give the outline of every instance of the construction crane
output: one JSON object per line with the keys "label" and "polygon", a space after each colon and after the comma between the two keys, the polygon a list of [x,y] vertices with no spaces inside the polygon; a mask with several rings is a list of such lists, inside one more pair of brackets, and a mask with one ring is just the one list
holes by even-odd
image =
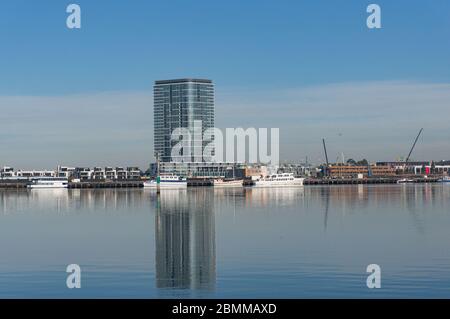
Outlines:
{"label": "construction crane", "polygon": [[406,165],[409,161],[411,155],[420,136],[423,130],[423,128],[421,128],[413,144],[405,161],[405,167]]}
{"label": "construction crane", "polygon": [[323,145],[326,161],[327,166],[328,168],[329,164],[327,152],[325,141],[325,139],[323,139]]}
{"label": "construction crane", "polygon": [[322,139],[323,143],[323,145],[326,161],[326,166],[325,175],[328,175],[328,170],[329,164],[327,152],[325,141],[325,139]]}

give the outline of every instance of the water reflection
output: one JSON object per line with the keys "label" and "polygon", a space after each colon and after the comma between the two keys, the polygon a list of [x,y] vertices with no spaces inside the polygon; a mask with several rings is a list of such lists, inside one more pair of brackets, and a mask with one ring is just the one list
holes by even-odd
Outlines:
{"label": "water reflection", "polygon": [[66,214],[71,212],[82,213],[86,213],[102,211],[109,214],[114,213],[122,213],[125,211],[132,213],[140,209],[145,201],[148,201],[148,195],[141,190],[131,189],[100,189],[96,190],[90,189],[73,189],[69,190],[65,189],[41,189],[37,190],[0,190],[0,213],[6,215],[6,214],[26,212],[28,214],[50,214],[54,213],[61,214]]}
{"label": "water reflection", "polygon": [[[74,260],[88,266],[90,288],[79,290],[80,296],[184,297],[188,296],[262,298],[285,297],[346,297],[373,296],[366,290],[365,278],[360,282],[361,269],[365,276],[365,265],[375,262],[386,266],[386,288],[380,296],[419,296],[448,297],[450,256],[448,252],[449,226],[450,185],[425,184],[421,185],[375,185],[309,186],[302,188],[231,189],[195,188],[179,191],[164,190],[158,197],[155,191],[139,189],[50,190],[0,190],[0,255],[4,256],[0,265],[0,296],[12,296],[14,287],[17,296],[34,297],[65,296],[69,293],[60,280],[62,266]],[[220,268],[220,276],[215,275]]]}
{"label": "water reflection", "polygon": [[245,188],[246,202],[246,206],[288,206],[296,204],[303,202],[304,198],[304,187],[291,188],[289,187],[280,187],[276,188]]}
{"label": "water reflection", "polygon": [[216,273],[215,219],[214,212],[214,193],[207,189],[198,189],[193,191],[183,190],[163,190],[160,195],[152,194],[156,201],[155,230],[156,260],[156,287],[161,288],[196,289],[211,289],[215,288]]}

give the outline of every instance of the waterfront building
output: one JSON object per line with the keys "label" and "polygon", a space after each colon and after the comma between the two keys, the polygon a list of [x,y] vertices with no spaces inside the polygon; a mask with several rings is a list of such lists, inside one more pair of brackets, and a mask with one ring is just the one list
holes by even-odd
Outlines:
{"label": "waterfront building", "polygon": [[141,172],[139,168],[137,167],[127,167],[127,173],[126,178],[129,179],[139,179],[141,176]]}
{"label": "waterfront building", "polygon": [[0,172],[0,177],[3,179],[20,179],[24,180],[39,177],[55,177],[57,176],[57,172],[53,170],[14,170],[14,168],[10,167],[3,167]]}
{"label": "waterfront building", "polygon": [[75,177],[80,179],[82,180],[86,180],[91,179],[93,172],[89,167],[77,167],[75,170]]}
{"label": "waterfront building", "polygon": [[134,166],[125,168],[121,167],[96,167],[92,169],[88,167],[76,167],[58,166],[56,170],[15,170],[11,167],[4,167],[0,169],[0,178],[5,179],[27,179],[39,177],[58,177],[71,179],[72,178],[83,180],[106,180],[104,179],[113,180],[121,180],[140,179],[141,175],[141,172],[139,168]]}
{"label": "waterfront building", "polygon": [[0,171],[0,177],[3,178],[12,178],[16,177],[16,171],[15,173],[14,168],[5,166]]}
{"label": "waterfront building", "polygon": [[244,176],[251,179],[255,180],[260,178],[269,174],[269,170],[267,166],[263,165],[258,165],[254,164],[256,165],[248,165],[245,167]]}
{"label": "waterfront building", "polygon": [[117,178],[116,170],[112,167],[105,167],[105,171],[104,169],[105,175],[105,179],[112,180],[118,179]]}
{"label": "waterfront building", "polygon": [[[243,168],[242,164],[236,163],[224,163],[220,162],[216,163],[208,162],[188,162],[184,163],[174,162],[160,162],[160,174],[172,174],[195,178],[226,178],[233,177],[240,178],[244,177]],[[152,176],[156,176],[156,163],[151,163],[150,170]]]}
{"label": "waterfront building", "polygon": [[[336,164],[328,166],[328,172],[329,176],[333,177],[337,177],[348,178],[362,176],[369,176],[369,167],[362,165],[350,165]],[[392,176],[396,175],[396,169],[390,166],[386,166],[370,165],[370,176]]]}
{"label": "waterfront building", "polygon": [[450,160],[443,160],[439,161],[411,161],[407,163],[401,161],[389,162],[377,162],[377,166],[381,166],[390,167],[394,168],[398,173],[406,173],[418,175],[428,175],[430,174],[447,175],[450,173]]}
{"label": "waterfront building", "polygon": [[76,169],[75,167],[69,167],[57,165],[57,177],[68,178],[74,177]]}
{"label": "waterfront building", "polygon": [[126,179],[127,179],[127,172],[125,168],[121,167],[116,167],[116,170],[115,168],[117,179],[121,180]]}
{"label": "waterfront building", "polygon": [[24,178],[43,177],[56,177],[56,171],[52,170],[18,170],[16,173],[16,177],[20,178]]}
{"label": "waterfront building", "polygon": [[[191,149],[194,154],[196,152],[195,147],[198,147],[194,139],[194,121],[201,121],[201,126],[202,134],[206,129],[214,127],[214,86],[211,80],[204,79],[200,79],[184,78],[186,79],[163,80],[155,81],[154,90],[154,152],[161,162],[179,161],[181,159],[171,159],[171,150],[178,141],[171,141],[171,135],[174,130],[178,128],[187,128],[191,133]],[[201,142],[202,150],[209,142]],[[194,159],[192,155],[192,163]]]}
{"label": "waterfront building", "polygon": [[312,169],[311,165],[307,164],[306,164],[285,163],[281,164],[280,164],[278,168],[277,173],[281,174],[284,173],[290,173],[295,174],[293,175],[297,177],[300,176],[310,176],[311,174]]}
{"label": "waterfront building", "polygon": [[105,179],[105,170],[101,167],[94,167],[93,174],[91,175],[92,177],[92,179],[102,180]]}

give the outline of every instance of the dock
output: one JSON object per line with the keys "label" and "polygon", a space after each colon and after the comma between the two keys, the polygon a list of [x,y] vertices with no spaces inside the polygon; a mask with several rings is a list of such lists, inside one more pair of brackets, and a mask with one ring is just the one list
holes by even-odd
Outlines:
{"label": "dock", "polygon": [[68,187],[70,189],[76,189],[109,188],[136,188],[143,187],[143,180],[127,180],[105,181],[94,181],[90,180],[88,181],[84,181],[73,183],[75,182],[69,182]]}
{"label": "dock", "polygon": [[[378,178],[306,178],[304,181],[304,185],[348,185],[371,184],[396,184],[400,177],[382,177]],[[144,180],[138,180],[89,180],[77,182],[68,182],[68,189],[92,189],[115,188],[142,188]],[[24,180],[0,180],[0,189],[26,189],[28,181]],[[192,178],[188,180],[188,187],[208,187],[213,185],[212,179],[200,178]],[[415,182],[411,184],[418,183],[418,184],[429,183],[437,183],[440,177],[430,177],[426,178],[422,177],[407,177]],[[251,186],[255,183],[252,180],[244,179],[243,186]]]}
{"label": "dock", "polygon": [[[384,177],[382,178],[361,178],[363,179],[355,178],[345,178],[341,179],[337,178],[333,179],[329,178],[323,178],[319,179],[313,178],[308,178],[304,180],[304,185],[346,185],[369,184],[395,184],[404,177],[400,178],[401,177]],[[419,178],[411,178],[414,182],[410,184],[419,183],[436,183],[439,179],[438,177],[426,178],[421,177]]]}
{"label": "dock", "polygon": [[0,180],[0,189],[23,189],[27,187],[27,181],[21,180],[8,180],[4,179],[6,180]]}

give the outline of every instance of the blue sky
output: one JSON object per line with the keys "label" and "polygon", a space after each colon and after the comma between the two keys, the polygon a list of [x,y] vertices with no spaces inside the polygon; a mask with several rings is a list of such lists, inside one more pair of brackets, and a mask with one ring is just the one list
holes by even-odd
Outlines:
{"label": "blue sky", "polygon": [[[444,106],[449,105],[450,61],[450,2],[445,0],[425,1],[129,1],[16,1],[2,1],[0,13],[0,122],[0,165],[52,167],[60,161],[77,161],[90,165],[107,163],[147,165],[152,153],[152,110],[151,91],[154,80],[183,77],[203,77],[213,79],[216,85],[216,119],[219,126],[288,127],[293,120],[291,114],[299,117],[299,127],[292,124],[291,131],[281,132],[281,156],[293,161],[307,156],[319,160],[321,150],[318,142],[323,135],[331,140],[344,132],[351,132],[355,123],[350,116],[355,111],[344,106],[355,101],[360,102],[357,124],[362,126],[367,121],[367,134],[361,133],[370,143],[352,139],[336,139],[336,153],[347,152],[349,156],[388,160],[403,154],[419,128],[425,125],[424,157],[450,157],[440,149],[450,137],[450,129],[435,124],[431,115],[439,110],[436,122],[450,115]],[[370,113],[379,105],[384,112],[401,110],[412,122],[403,124],[405,131],[391,136],[383,136],[399,127],[396,122]],[[366,6],[371,3],[380,4],[382,11],[382,30],[369,30],[366,26]],[[66,29],[66,5],[76,3],[82,7],[82,30]],[[232,108],[257,110],[260,104],[266,112],[254,112],[251,121],[228,116]],[[408,112],[408,104],[416,102],[418,93],[429,117],[418,114],[416,118]],[[36,127],[50,124],[50,118],[61,121],[60,133],[52,131],[36,132]],[[286,115],[273,123],[266,120],[273,109]],[[317,123],[307,114],[328,110]],[[117,152],[115,140],[120,137],[125,151]],[[380,123],[384,128],[379,140],[376,128]],[[34,154],[41,154],[34,161],[23,159]],[[374,101],[380,91],[383,96],[380,102]],[[73,157],[73,150],[85,155]],[[115,106],[107,105],[118,96]],[[340,109],[332,106],[338,98]],[[305,123],[314,126],[304,131]],[[78,106],[73,101],[81,101],[86,104]],[[96,122],[91,117],[103,119]],[[399,90],[403,95],[394,95]]]}

